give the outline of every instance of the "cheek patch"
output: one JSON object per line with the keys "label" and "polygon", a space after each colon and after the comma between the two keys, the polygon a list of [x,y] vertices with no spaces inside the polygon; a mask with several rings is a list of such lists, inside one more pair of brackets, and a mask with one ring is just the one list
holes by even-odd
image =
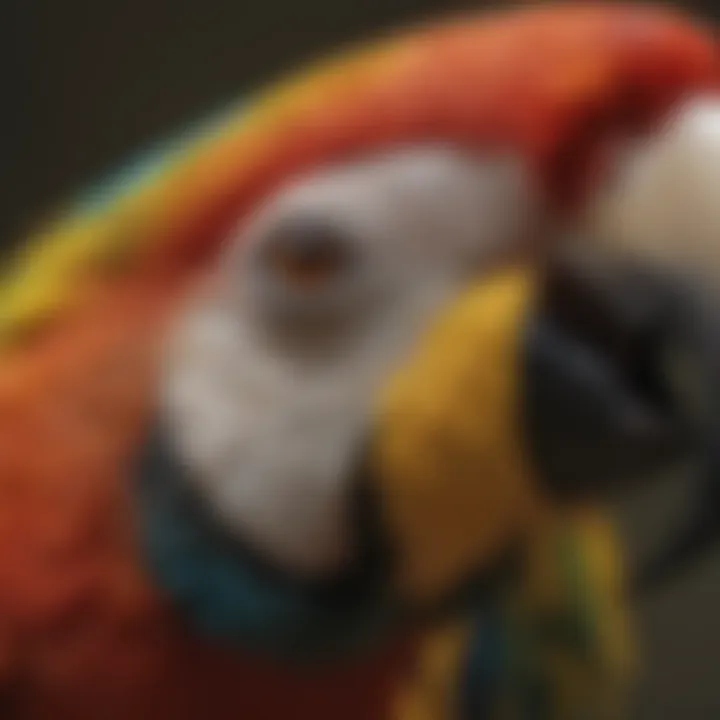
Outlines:
{"label": "cheek patch", "polygon": [[204,307],[188,318],[179,333],[180,341],[171,349],[165,386],[164,411],[179,454],[191,471],[192,480],[220,524],[252,544],[270,560],[294,571],[310,575],[330,571],[344,563],[352,548],[351,529],[346,517],[347,468],[359,432],[358,403],[338,386],[335,397],[318,393],[311,378],[304,383],[294,383],[294,376],[284,373],[282,365],[256,345],[240,323],[235,322],[219,307]]}

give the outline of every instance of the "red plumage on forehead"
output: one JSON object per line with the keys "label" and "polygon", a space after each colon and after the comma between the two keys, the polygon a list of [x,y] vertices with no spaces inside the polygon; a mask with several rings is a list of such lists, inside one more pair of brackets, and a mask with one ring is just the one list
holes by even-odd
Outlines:
{"label": "red plumage on forehead", "polygon": [[587,195],[607,143],[653,128],[685,97],[718,86],[718,60],[714,35],[670,11],[639,7],[562,5],[504,12],[419,29],[375,49],[376,62],[364,60],[356,68],[351,60],[337,63],[327,77],[305,80],[310,99],[297,101],[269,118],[269,125],[248,136],[255,145],[246,155],[247,143],[241,139],[238,148],[243,160],[227,173],[227,181],[180,226],[168,246],[198,251],[211,250],[219,236],[285,179],[324,164],[338,162],[394,145],[433,140],[451,141],[478,153],[510,150],[525,158],[550,206],[563,210],[574,207]]}

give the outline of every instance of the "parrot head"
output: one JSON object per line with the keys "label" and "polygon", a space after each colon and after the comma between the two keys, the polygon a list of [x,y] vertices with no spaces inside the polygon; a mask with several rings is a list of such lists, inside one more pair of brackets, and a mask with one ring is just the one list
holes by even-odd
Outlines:
{"label": "parrot head", "polygon": [[[476,599],[514,565],[534,534],[554,513],[645,477],[695,444],[669,355],[695,317],[693,268],[708,274],[717,216],[706,159],[720,156],[717,114],[692,100],[718,81],[714,37],[668,11],[596,6],[525,9],[423,29],[298,81],[193,143],[191,151],[154,171],[148,183],[107,209],[85,208],[70,242],[34,261],[35,280],[1,303],[0,324],[69,294],[65,264],[106,251],[115,259],[119,237],[131,236],[139,249],[117,273],[152,286],[180,277],[169,327],[162,329],[160,369],[151,430],[137,461],[136,501],[144,550],[153,578],[196,625],[219,637],[285,653],[344,647],[382,635],[401,619],[431,613],[469,595]],[[689,108],[678,132],[658,128],[679,107]],[[587,188],[602,168],[610,186]],[[693,233],[693,253],[685,252],[684,233]]]}
{"label": "parrot head", "polygon": [[291,181],[265,200],[251,220],[231,234],[215,266],[175,317],[166,342],[155,435],[141,464],[140,495],[148,549],[160,581],[201,624],[220,635],[299,652],[372,639],[407,616],[430,614],[464,596],[479,597],[510,569],[555,505],[597,498],[611,486],[648,476],[686,450],[687,428],[665,363],[673,328],[667,295],[652,286],[644,293],[636,275],[612,283],[584,271],[581,262],[559,261],[543,273],[501,251],[520,246],[534,202],[516,162],[473,158],[450,147],[429,145],[403,149],[312,173]]}

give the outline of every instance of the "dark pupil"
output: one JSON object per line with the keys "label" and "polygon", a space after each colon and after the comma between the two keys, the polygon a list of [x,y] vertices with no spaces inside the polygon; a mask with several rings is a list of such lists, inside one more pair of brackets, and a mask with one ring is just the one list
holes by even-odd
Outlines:
{"label": "dark pupil", "polygon": [[289,228],[279,233],[268,245],[268,258],[271,270],[288,281],[306,284],[313,284],[331,279],[344,267],[349,260],[347,244],[343,242],[338,233],[328,228],[309,225],[308,226]]}

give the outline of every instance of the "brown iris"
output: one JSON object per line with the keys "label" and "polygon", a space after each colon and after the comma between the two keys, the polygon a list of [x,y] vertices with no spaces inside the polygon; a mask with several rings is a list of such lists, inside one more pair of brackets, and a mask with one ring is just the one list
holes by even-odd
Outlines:
{"label": "brown iris", "polygon": [[314,290],[322,288],[333,282],[348,266],[351,261],[351,254],[350,244],[336,228],[314,222],[304,222],[281,228],[267,241],[263,255],[263,260],[266,269],[276,281],[281,281],[286,287],[302,290]]}

